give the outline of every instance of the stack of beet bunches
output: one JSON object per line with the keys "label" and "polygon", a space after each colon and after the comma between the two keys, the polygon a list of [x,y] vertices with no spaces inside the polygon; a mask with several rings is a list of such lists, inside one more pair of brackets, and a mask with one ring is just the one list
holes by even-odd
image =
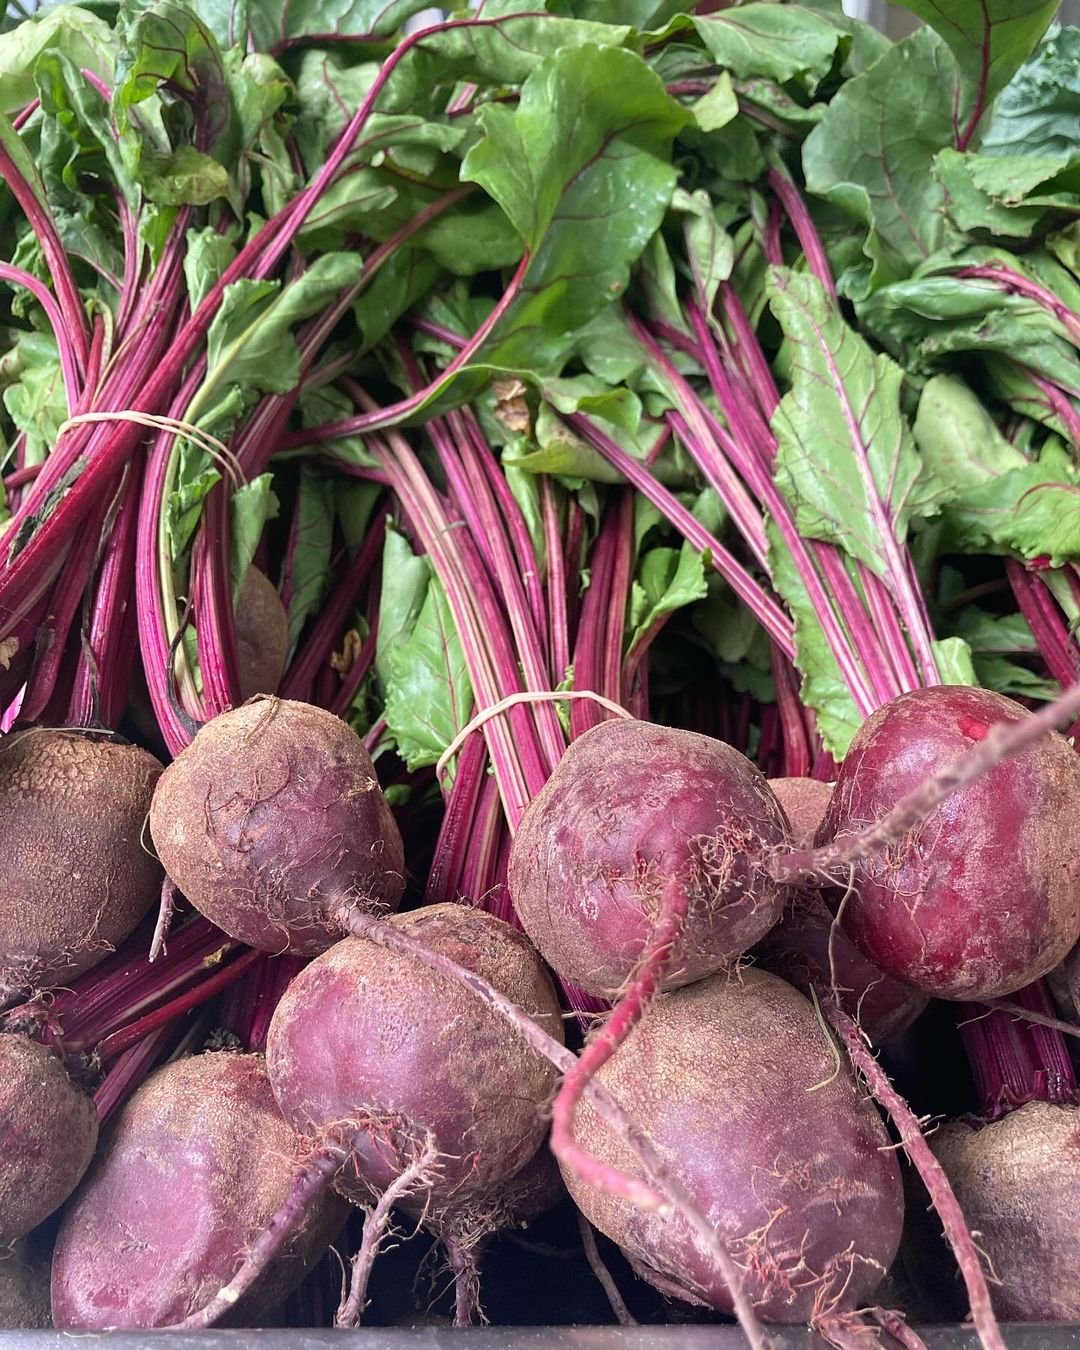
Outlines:
{"label": "stack of beet bunches", "polygon": [[97,0],[50,7],[0,35],[0,450],[0,1327],[112,1328],[736,1320],[758,1350],[776,1323],[809,1323],[830,1342],[920,1345],[918,1325],[971,1317],[984,1347],[1002,1347],[1001,1322],[1080,1320],[1080,757],[1070,737],[1080,713],[1080,31],[1053,26],[1053,0],[907,0],[926,25],[896,45],[833,4],[747,3],[701,15],[671,0],[500,0],[416,30],[421,2]]}

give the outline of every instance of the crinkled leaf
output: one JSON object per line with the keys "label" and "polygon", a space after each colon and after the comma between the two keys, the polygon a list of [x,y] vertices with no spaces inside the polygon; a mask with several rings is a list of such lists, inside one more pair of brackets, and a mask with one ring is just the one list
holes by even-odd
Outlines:
{"label": "crinkled leaf", "polygon": [[1072,26],[1052,29],[1035,52],[997,97],[981,136],[981,149],[987,154],[1068,154],[1075,151],[1077,120],[1080,116],[1080,30]]}
{"label": "crinkled leaf", "polygon": [[267,522],[277,517],[279,504],[273,489],[273,474],[265,473],[238,487],[230,497],[230,560],[234,605],[238,600],[244,579],[253,560]]}
{"label": "crinkled leaf", "polygon": [[698,294],[703,299],[705,311],[711,315],[717,290],[721,282],[730,279],[734,263],[735,253],[733,240],[718,220],[716,210],[708,194],[700,189],[693,193],[677,190],[672,199],[672,209],[684,214],[683,231],[687,258]]}
{"label": "crinkled leaf", "polygon": [[296,499],[295,542],[290,552],[288,576],[288,621],[290,648],[294,650],[308,617],[316,611],[329,585],[333,537],[335,485],[331,479],[302,470]]}
{"label": "crinkled leaf", "polygon": [[140,166],[142,186],[149,200],[162,205],[204,205],[227,196],[230,188],[229,173],[223,164],[190,146],[182,146],[168,156],[142,154]]}
{"label": "crinkled leaf", "polygon": [[957,66],[948,48],[930,29],[922,29],[892,48],[865,73],[847,82],[832,100],[825,115],[803,143],[803,166],[808,190],[836,204],[869,229],[864,251],[874,266],[873,285],[909,274],[918,264],[938,249],[943,239],[943,189],[930,172],[935,155],[953,141],[959,95]]}
{"label": "crinkled leaf", "polygon": [[11,113],[18,111],[36,96],[33,74],[35,63],[45,50],[55,50],[67,57],[75,68],[91,68],[110,84],[117,44],[108,24],[97,15],[80,6],[63,4],[48,9],[0,36],[0,112]]}
{"label": "crinkled leaf", "polygon": [[184,270],[190,306],[193,312],[224,273],[236,254],[236,229],[229,230],[223,233],[214,227],[207,227],[200,229],[189,229],[187,236],[187,247],[184,258]]}
{"label": "crinkled leaf", "polygon": [[966,641],[958,636],[934,640],[931,644],[941,684],[972,685],[979,683],[974,664],[971,649]]}
{"label": "crinkled leaf", "polygon": [[991,654],[1018,654],[1037,655],[1038,647],[1027,621],[1019,612],[1001,616],[993,614],[975,605],[965,605],[956,613],[951,625],[957,635],[965,641],[975,656]]}
{"label": "crinkled leaf", "polygon": [[18,371],[18,379],[3,389],[3,402],[15,425],[25,438],[24,460],[27,465],[40,464],[52,449],[60,426],[68,417],[67,400],[57,345],[51,333],[29,332],[21,335],[5,361]]}
{"label": "crinkled leaf", "polygon": [[950,47],[970,89],[978,91],[978,107],[988,103],[1011,79],[1027,59],[1051,23],[1058,8],[1058,0],[899,0],[902,4],[934,29]]}
{"label": "crinkled leaf", "polygon": [[211,490],[221,479],[220,471],[206,452],[187,439],[180,439],[178,443],[176,475],[166,508],[165,524],[172,558],[177,565],[185,555],[201,518],[203,501]]}
{"label": "crinkled leaf", "polygon": [[704,132],[711,132],[719,130],[733,120],[739,114],[739,103],[729,71],[722,71],[709,91],[696,100],[691,109],[698,129]]}
{"label": "crinkled leaf", "polygon": [[789,345],[791,389],[783,398],[772,420],[778,443],[777,482],[793,505],[801,534],[835,543],[889,582],[912,517],[933,508],[934,487],[921,462],[899,403],[903,372],[887,355],[877,354],[846,323],[818,280],[809,274],[776,268],[770,272],[770,303]]}
{"label": "crinkled leaf", "polygon": [[405,536],[390,524],[387,529],[384,542],[379,618],[377,629],[375,667],[385,696],[390,684],[394,652],[408,639],[415,626],[426,596],[430,570],[426,559],[413,553]]}
{"label": "crinkled leaf", "polygon": [[694,26],[701,40],[715,61],[738,78],[762,77],[784,83],[797,79],[812,93],[831,69],[842,33],[835,23],[819,11],[794,4],[747,3],[694,19]]}
{"label": "crinkled leaf", "polygon": [[683,607],[705,598],[707,594],[706,565],[700,552],[684,542],[680,548],[660,547],[649,549],[640,560],[631,591],[628,651],[632,651],[650,632],[659,621]]}

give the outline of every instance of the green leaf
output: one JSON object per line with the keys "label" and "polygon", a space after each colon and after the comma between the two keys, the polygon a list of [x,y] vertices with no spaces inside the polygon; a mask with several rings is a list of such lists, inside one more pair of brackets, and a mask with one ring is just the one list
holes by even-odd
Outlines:
{"label": "green leaf", "polygon": [[1021,67],[1046,31],[1058,9],[1058,0],[899,0],[902,4],[934,29],[950,47],[970,89],[977,92],[977,110],[987,105]]}
{"label": "green leaf", "polygon": [[680,189],[673,195],[672,209],[684,213],[684,235],[687,257],[697,290],[704,302],[702,307],[711,315],[717,290],[721,282],[729,279],[734,265],[735,253],[734,242],[718,220],[716,210],[708,194],[701,189],[689,194]]}
{"label": "green leaf", "polygon": [[763,77],[783,84],[797,79],[811,94],[831,70],[842,31],[820,11],[792,4],[748,3],[692,20],[698,35],[714,60],[738,78]]}
{"label": "green leaf", "polygon": [[245,576],[253,560],[267,522],[278,515],[278,500],[272,489],[273,477],[272,473],[264,473],[253,480],[238,487],[230,497],[230,529],[231,571],[233,602],[237,603]]}
{"label": "green leaf", "polygon": [[68,418],[68,408],[57,343],[50,333],[28,332],[19,336],[11,352],[5,359],[18,371],[18,379],[3,389],[3,403],[16,427],[25,437],[25,463],[29,466],[41,463],[50,452],[56,440],[60,425]]}
{"label": "green leaf", "polygon": [[208,454],[186,438],[177,438],[177,469],[173,487],[166,506],[166,528],[171,556],[177,568],[187,551],[201,518],[203,501],[211,490],[221,479],[221,474]]}
{"label": "green leaf", "polygon": [[999,94],[981,138],[981,149],[988,154],[1069,154],[1075,152],[1077,119],[1080,115],[1080,30],[1072,26],[1052,29],[1029,61],[1023,65],[1009,84]]}
{"label": "green leaf", "polygon": [[383,551],[382,580],[376,641],[375,668],[385,696],[391,681],[393,656],[396,649],[407,641],[415,626],[425,599],[431,571],[426,559],[413,553],[405,536],[392,526],[388,524]]}
{"label": "green leaf", "polygon": [[178,206],[186,204],[200,206],[227,196],[230,188],[229,174],[225,167],[216,160],[190,146],[182,146],[168,156],[142,155],[140,164],[141,179],[147,198],[158,204]]}
{"label": "green leaf", "polygon": [[999,655],[1025,654],[1034,656],[1038,654],[1038,646],[1027,622],[1019,612],[1001,616],[992,614],[974,605],[965,605],[955,616],[951,626],[976,656],[991,654]]}
{"label": "green leaf", "polygon": [[189,229],[187,236],[187,247],[184,257],[184,270],[190,306],[193,312],[225,272],[235,256],[237,231],[232,229],[223,233],[216,228],[207,226],[201,229]]}
{"label": "green leaf", "polygon": [[818,280],[809,274],[776,268],[770,271],[770,304],[790,347],[791,387],[776,410],[772,423],[778,440],[777,482],[793,505],[801,534],[837,544],[888,583],[893,580],[910,519],[934,508],[934,487],[922,465],[899,404],[903,371],[887,355],[877,354],[846,323]]}
{"label": "green leaf", "polygon": [[704,132],[711,132],[719,130],[733,120],[739,114],[739,103],[729,71],[723,71],[718,77],[713,87],[693,104],[691,109],[698,129]]}
{"label": "green leaf", "polygon": [[680,548],[660,547],[649,549],[640,560],[631,592],[628,654],[650,633],[657,622],[676,611],[706,597],[708,590],[706,582],[706,564],[700,552],[684,542]]}
{"label": "green leaf", "polygon": [[429,576],[421,609],[408,636],[393,648],[384,712],[399,753],[411,772],[436,762],[471,715],[473,696],[464,654],[443,585],[430,566],[425,564]]}
{"label": "green leaf", "polygon": [[638,57],[617,48],[587,46],[564,50],[541,64],[525,82],[517,109],[488,104],[478,113],[486,136],[470,150],[462,166],[462,179],[479,183],[500,205],[532,255],[522,293],[492,337],[487,356],[493,363],[536,370],[558,364],[572,345],[574,331],[625,290],[631,266],[661,223],[675,185],[676,173],[670,162],[670,142],[689,116]]}
{"label": "green leaf", "polygon": [[367,535],[376,506],[383,490],[381,484],[359,480],[337,482],[335,489],[335,509],[349,555],[354,557]]}
{"label": "green leaf", "polygon": [[980,684],[984,687],[1013,698],[1029,698],[1051,701],[1060,695],[1062,689],[1056,682],[1045,678],[1016,662],[1002,656],[975,656],[974,665]]}
{"label": "green leaf", "polygon": [[803,166],[808,190],[843,208],[849,216],[869,228],[865,251],[874,266],[874,285],[905,276],[940,247],[944,233],[944,190],[930,172],[935,155],[953,141],[959,96],[957,66],[947,47],[930,29],[922,29],[892,48],[865,73],[847,82],[833,98],[825,115],[803,143]]}
{"label": "green leaf", "polygon": [[290,649],[294,651],[308,617],[317,610],[329,583],[333,537],[335,485],[331,479],[316,475],[305,469],[301,471],[296,505],[295,544],[290,557],[288,618]]}
{"label": "green leaf", "polygon": [[37,95],[32,72],[39,57],[46,50],[57,51],[67,58],[75,68],[90,68],[111,84],[117,43],[108,24],[97,15],[78,5],[61,4],[48,9],[0,36],[0,110],[6,114],[19,111]]}
{"label": "green leaf", "polygon": [[966,641],[959,637],[953,637],[935,640],[931,643],[941,683],[957,685],[973,685],[979,683],[973,662],[971,649]]}

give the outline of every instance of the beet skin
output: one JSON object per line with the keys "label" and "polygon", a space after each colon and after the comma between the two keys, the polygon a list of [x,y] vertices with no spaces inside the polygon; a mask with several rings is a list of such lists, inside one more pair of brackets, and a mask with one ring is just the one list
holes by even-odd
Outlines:
{"label": "beet skin", "polygon": [[170,878],[197,909],[234,938],[265,951],[313,955],[328,948],[342,933],[334,912],[344,905],[375,911],[396,908],[404,888],[404,860],[400,835],[362,741],[340,718],[300,701],[259,699],[210,720],[163,774],[154,796],[150,819],[153,841]]}
{"label": "beet skin", "polygon": [[548,781],[526,809],[511,850],[508,882],[518,918],[546,960],[566,980],[593,995],[610,996],[625,984],[641,955],[666,897],[682,892],[690,905],[683,936],[664,979],[668,989],[717,971],[756,943],[779,918],[786,890],[766,874],[767,857],[790,843],[786,815],[759,771],[736,750],[707,736],[632,720],[608,720],[594,727],[573,742]]}
{"label": "beet skin", "polygon": [[[556,1086],[556,1072],[515,1034],[511,1027],[453,978],[441,976],[413,959],[383,949],[363,939],[346,938],[296,975],[275,1012],[267,1043],[267,1064],[275,1094],[286,1119],[303,1134],[321,1136],[338,1127],[356,1131],[356,1165],[341,1172],[337,1187],[362,1204],[399,1174],[401,1142],[409,1142],[419,1151],[431,1130],[440,1153],[442,1171],[429,1197],[435,1210],[461,1205],[513,1176],[533,1157],[547,1132],[547,1106]],[[550,1034],[561,1038],[560,1010],[554,989],[529,941],[502,921],[465,905],[441,904],[391,918],[425,945],[482,976],[541,1021]]]}
{"label": "beet skin", "polygon": [[[882,1122],[863,1091],[843,1065],[809,1001],[777,977],[748,968],[737,974],[721,974],[657,998],[596,1079],[627,1107],[672,1170],[727,1241],[760,1317],[771,1322],[796,1323],[828,1310],[854,1308],[866,1302],[894,1258],[902,1229],[903,1201],[899,1169]],[[588,1185],[567,1169],[563,1173],[570,1193],[589,1221],[620,1245],[640,1273],[666,1291],[729,1313],[732,1307],[728,1288],[680,1218],[647,1213]],[[578,1144],[606,1163],[640,1177],[640,1164],[585,1100],[574,1118]]]}
{"label": "beet skin", "polygon": [[[1080,833],[1075,826],[1080,804],[1080,757],[1063,737],[1052,733],[949,797],[901,841],[857,863],[841,921],[861,951],[882,970],[938,998],[975,1000],[1007,995],[1046,974],[1061,961],[1080,935]],[[904,694],[873,714],[858,732],[843,764],[817,842],[858,833],[879,819],[934,771],[972,749],[995,723],[1022,720],[1030,715],[1017,703],[986,690],[957,686],[938,686]]]}
{"label": "beet skin", "polygon": [[[158,1070],[140,1087],[109,1126],[97,1159],[64,1216],[53,1257],[52,1302],[54,1324],[60,1328],[146,1328],[173,1324],[204,1305],[235,1274],[247,1246],[263,1230],[291,1189],[299,1143],[276,1109],[262,1056],[223,1051],[176,1061]],[[249,1325],[288,1294],[325,1252],[345,1221],[347,1208],[331,1193],[322,1197],[285,1250],[235,1308],[232,1325]]]}

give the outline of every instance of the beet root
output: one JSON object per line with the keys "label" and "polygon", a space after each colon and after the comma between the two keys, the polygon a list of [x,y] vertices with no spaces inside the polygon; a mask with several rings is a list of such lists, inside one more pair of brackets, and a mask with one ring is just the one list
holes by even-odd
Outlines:
{"label": "beet root", "polygon": [[254,566],[249,566],[241,586],[235,613],[235,627],[241,698],[245,701],[259,695],[275,695],[286,667],[289,650],[289,628],[287,612],[273,583],[263,572]]}
{"label": "beet root", "polygon": [[[903,1204],[899,1169],[880,1118],[838,1060],[810,1002],[778,978],[749,968],[734,976],[725,973],[657,998],[596,1078],[619,1099],[633,1104],[633,1116],[726,1240],[760,1318],[791,1323],[860,1305],[872,1292],[893,1260],[901,1235]],[[571,1170],[563,1171],[568,1190],[589,1221],[622,1247],[637,1269],[666,1291],[730,1313],[730,1291],[680,1218],[643,1212],[616,1196],[584,1184]],[[586,1100],[575,1117],[578,1142],[605,1163],[634,1173],[638,1164]]]}
{"label": "beet root", "polygon": [[76,1187],[93,1157],[98,1135],[98,1119],[93,1100],[72,1083],[62,1062],[55,1052],[23,1035],[13,1032],[0,1034],[0,1248],[25,1235],[61,1205]]}
{"label": "beet root", "polygon": [[11,1330],[51,1328],[49,1287],[50,1266],[47,1254],[26,1242],[18,1242],[14,1247],[0,1253],[0,1328]]}
{"label": "beet root", "polygon": [[[158,1070],[135,1093],[110,1125],[95,1163],[64,1216],[53,1257],[52,1308],[55,1325],[62,1328],[157,1327],[173,1323],[212,1297],[240,1264],[246,1247],[276,1212],[294,1180],[297,1139],[276,1108],[262,1056],[223,1051],[176,1061]],[[328,1192],[311,1208],[305,1226],[293,1234],[281,1256],[233,1309],[229,1321],[246,1326],[286,1296],[321,1257],[344,1223],[348,1208]]]}
{"label": "beet root", "polygon": [[163,774],[154,795],[150,823],[154,843],[170,878],[197,909],[231,936],[261,950],[314,956],[342,936],[335,914],[344,905],[379,913],[397,906],[405,884],[402,841],[363,743],[342,720],[323,710],[291,700],[265,699],[255,701],[210,720]]}
{"label": "beet root", "polygon": [[[555,1070],[517,1038],[511,1029],[456,981],[428,970],[415,960],[350,937],[324,953],[295,978],[276,1009],[267,1043],[268,1070],[282,1114],[301,1132],[321,1136],[340,1131],[351,1136],[356,1165],[342,1170],[336,1184],[341,1192],[361,1205],[390,1184],[401,1169],[403,1151],[418,1157],[430,1134],[439,1153],[439,1172],[427,1195],[434,1210],[463,1205],[519,1171],[537,1150],[546,1132],[546,1109],[556,1084]],[[529,941],[502,921],[464,905],[442,904],[392,918],[422,943],[485,977],[561,1039],[560,1008],[552,985]]]}
{"label": "beet root", "polygon": [[[938,998],[975,1000],[1006,995],[1040,978],[1061,961],[1080,935],[1080,838],[1074,823],[1080,800],[1080,759],[1063,737],[1055,733],[994,766],[992,770],[947,798],[902,840],[853,864],[853,888],[843,911],[843,924],[861,951],[880,969]],[[1030,716],[1019,704],[989,691],[958,686],[939,686],[906,693],[872,714],[857,734],[842,767],[818,837],[821,843],[860,833],[943,765],[971,751],[995,723],[1020,721]]]}
{"label": "beet root", "polygon": [[0,818],[3,822],[4,869],[0,881],[0,993],[71,978],[93,967],[127,938],[159,898],[162,870],[142,837],[161,763],[145,751],[113,738],[76,731],[33,729],[5,737],[0,752]]}
{"label": "beet root", "polygon": [[760,772],[733,748],[706,736],[635,721],[605,721],[576,739],[524,814],[510,854],[509,884],[518,918],[548,963],[564,978],[592,995],[609,996],[623,987],[643,953],[662,909],[678,891],[686,897],[688,913],[679,944],[664,974],[664,987],[673,988],[719,970],[759,940],[779,918],[786,890],[764,870],[770,854],[790,842],[784,813]]}
{"label": "beet root", "polygon": [[1000,1318],[1018,1321],[1075,1322],[1080,1319],[1080,1232],[1076,1217],[1080,1207],[1080,1108],[1033,1101],[984,1126],[958,1120],[935,1132],[930,1142],[946,1173],[997,1282],[991,1283],[991,1301]]}
{"label": "beet root", "polygon": [[832,786],[819,780],[803,777],[782,777],[767,780],[771,789],[784,809],[790,823],[793,843],[796,848],[807,847],[811,845],[827,809],[833,791]]}

